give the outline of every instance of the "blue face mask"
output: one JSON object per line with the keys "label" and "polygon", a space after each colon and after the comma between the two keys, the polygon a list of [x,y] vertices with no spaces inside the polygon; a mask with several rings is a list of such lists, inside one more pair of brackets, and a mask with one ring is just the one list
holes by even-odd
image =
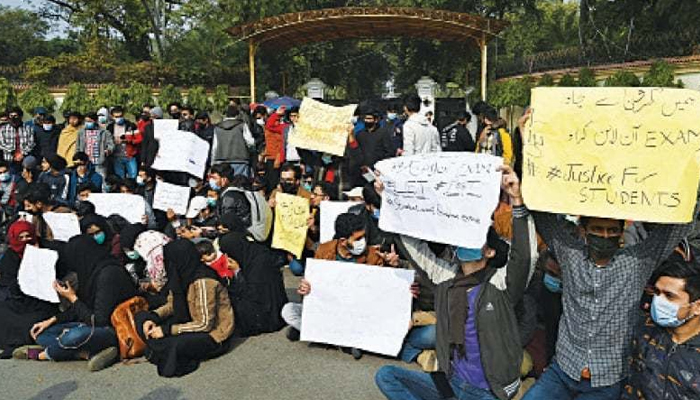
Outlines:
{"label": "blue face mask", "polygon": [[375,209],[373,212],[372,216],[375,220],[379,220],[380,216],[380,209]]}
{"label": "blue face mask", "polygon": [[87,122],[85,125],[86,129],[95,129],[97,124],[94,122]]}
{"label": "blue face mask", "polygon": [[470,248],[458,247],[455,252],[457,259],[462,262],[469,262],[481,260],[483,258],[482,249],[480,248]]}
{"label": "blue face mask", "polygon": [[217,200],[216,198],[208,197],[207,200],[207,204],[209,207],[213,207],[216,206],[217,202]]}
{"label": "blue face mask", "polygon": [[115,122],[117,123],[115,124],[122,126],[120,125],[124,125],[125,121],[126,120],[122,117],[118,117],[120,118],[117,118]]}
{"label": "blue face mask", "polygon": [[302,186],[303,189],[310,192],[313,188],[313,185],[310,183],[303,183]]}
{"label": "blue face mask", "polygon": [[131,260],[137,260],[140,256],[138,252],[134,250],[130,251],[126,251],[125,253],[128,259],[129,258]]}
{"label": "blue face mask", "polygon": [[651,314],[652,318],[656,324],[662,327],[674,328],[682,325],[691,318],[687,318],[682,320],[678,320],[678,312],[681,307],[667,300],[664,296],[654,295],[651,305]]}
{"label": "blue face mask", "polygon": [[552,275],[545,273],[543,280],[543,282],[548,291],[555,293],[562,293],[562,283],[561,279]]}
{"label": "blue face mask", "polygon": [[93,237],[97,244],[101,245],[104,244],[104,243],[106,239],[106,235],[104,232],[100,232],[98,233],[93,235]]}
{"label": "blue face mask", "polygon": [[0,174],[0,181],[5,182],[7,182],[11,180],[11,175],[7,172]]}
{"label": "blue face mask", "polygon": [[213,178],[210,178],[208,182],[209,183],[209,187],[214,190],[217,191],[221,189],[216,182],[217,181]]}
{"label": "blue face mask", "polygon": [[332,162],[332,156],[330,155],[324,154],[322,157],[322,162],[326,165],[331,164]]}

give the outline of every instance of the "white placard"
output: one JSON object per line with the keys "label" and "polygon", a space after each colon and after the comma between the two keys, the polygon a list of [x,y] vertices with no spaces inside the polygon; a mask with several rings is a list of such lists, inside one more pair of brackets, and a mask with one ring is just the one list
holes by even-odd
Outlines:
{"label": "white placard", "polygon": [[305,278],[310,282],[311,292],[304,299],[302,317],[301,340],[357,348],[379,354],[395,356],[399,353],[409,326],[411,315],[411,301],[410,286],[414,279],[414,271],[410,270],[313,259],[307,259]]}
{"label": "white placard", "polygon": [[48,249],[41,249],[27,244],[25,249],[19,269],[17,278],[21,291],[26,295],[50,302],[55,303],[59,303],[59,298],[57,293],[53,288],[53,283],[56,279],[56,273],[55,266],[58,259],[58,252]]}
{"label": "white placard", "polygon": [[190,188],[185,186],[180,186],[161,181],[158,181],[156,185],[153,202],[153,208],[156,209],[166,211],[171,208],[177,215],[186,215],[190,193]]}
{"label": "white placard", "polygon": [[379,228],[385,231],[397,233],[435,242],[471,248],[479,248],[485,243],[488,229],[491,225],[491,216],[498,204],[500,191],[501,173],[496,169],[503,164],[502,158],[484,154],[477,154],[465,152],[423,154],[389,159],[378,162],[376,167],[385,186],[379,222]]}
{"label": "white placard", "polygon": [[142,196],[132,194],[112,193],[93,193],[88,196],[88,201],[94,204],[97,214],[107,217],[113,214],[119,214],[131,223],[142,223],[142,219],[145,214],[145,202]]}
{"label": "white placard", "polygon": [[76,215],[72,213],[62,213],[49,212],[41,214],[42,216],[50,228],[54,239],[59,241],[68,242],[73,237],[81,234],[79,221]]}
{"label": "white placard", "polygon": [[196,135],[190,132],[182,131],[169,131],[165,130],[161,135],[159,139],[159,149],[153,164],[152,168],[163,171],[174,171],[185,172],[200,178],[204,177],[205,169],[210,147],[208,142],[200,138]]}
{"label": "white placard", "polygon": [[339,215],[347,212],[354,205],[363,204],[358,202],[323,201],[320,203],[320,221],[319,225],[320,229],[320,238],[319,242],[322,243],[332,240],[335,233],[335,221]]}
{"label": "white placard", "polygon": [[179,120],[175,119],[153,119],[154,135],[154,139],[159,140],[165,132],[174,132],[178,131]]}

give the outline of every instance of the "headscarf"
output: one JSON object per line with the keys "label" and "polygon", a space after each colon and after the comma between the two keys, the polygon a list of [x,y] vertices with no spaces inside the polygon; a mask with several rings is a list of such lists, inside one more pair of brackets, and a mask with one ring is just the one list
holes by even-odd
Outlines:
{"label": "headscarf", "polygon": [[[23,256],[24,251],[27,244],[36,244],[36,231],[32,223],[22,220],[18,220],[11,224],[8,230],[7,237],[8,235],[8,246],[19,256],[20,260]],[[29,232],[33,238],[28,242],[19,241],[19,235],[24,232]]]}
{"label": "headscarf", "polygon": [[179,239],[164,246],[164,251],[165,267],[168,280],[167,284],[165,288],[173,294],[173,309],[176,322],[186,322],[191,320],[189,309],[187,302],[187,293],[191,284],[198,279],[205,278],[218,279],[216,273],[201,262],[201,258],[195,246],[191,241],[184,239]]}
{"label": "headscarf", "polygon": [[105,233],[105,241],[103,245],[107,247],[111,247],[112,239],[114,235],[111,227],[108,222],[106,218],[97,214],[89,214],[82,218],[80,222],[80,226],[82,234],[87,234],[87,230],[88,230],[90,226],[95,225],[99,227],[101,231]]}
{"label": "headscarf", "polygon": [[232,212],[228,212],[221,216],[219,221],[222,226],[229,230],[229,232],[234,232],[243,233],[247,232],[247,228],[245,224],[241,218]]}
{"label": "headscarf", "polygon": [[164,261],[163,247],[171,241],[169,237],[158,231],[146,231],[138,235],[134,244],[134,250],[138,252],[141,257],[146,261],[146,269],[151,280],[157,287],[166,284],[167,278]]}
{"label": "headscarf", "polygon": [[133,249],[137,238],[139,235],[146,231],[146,228],[143,224],[137,223],[125,226],[120,233],[120,244],[122,248],[129,249]]}
{"label": "headscarf", "polygon": [[76,272],[78,280],[78,289],[77,294],[79,298],[88,304],[92,304],[94,297],[94,291],[93,287],[95,278],[100,270],[109,264],[104,261],[113,261],[110,255],[109,247],[97,244],[91,235],[83,234],[70,239],[65,248],[63,254],[67,270]]}

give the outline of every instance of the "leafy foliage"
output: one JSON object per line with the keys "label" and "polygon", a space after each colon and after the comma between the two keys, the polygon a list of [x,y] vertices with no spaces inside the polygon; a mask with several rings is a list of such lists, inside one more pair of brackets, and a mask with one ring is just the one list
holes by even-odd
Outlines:
{"label": "leafy foliage", "polygon": [[664,61],[658,60],[653,63],[649,71],[644,75],[643,80],[644,86],[653,87],[677,87],[677,85],[674,81],[674,67],[671,65]]}
{"label": "leafy foliage", "polygon": [[605,81],[605,86],[610,87],[637,87],[641,85],[639,78],[633,73],[628,71],[619,71],[608,77]]}
{"label": "leafy foliage", "polygon": [[229,102],[229,89],[228,85],[217,85],[214,92],[213,97],[213,108],[221,114],[224,114],[228,106]]}
{"label": "leafy foliage", "polygon": [[4,110],[11,107],[17,105],[17,100],[15,92],[13,86],[9,83],[7,79],[0,77],[0,110]]}
{"label": "leafy foliage", "polygon": [[194,86],[189,89],[187,96],[187,104],[196,110],[205,110],[211,112],[213,108],[211,103],[207,95],[205,88],[201,86]]}
{"label": "leafy foliage", "polygon": [[498,108],[516,106],[525,107],[530,101],[530,95],[533,84],[531,80],[527,78],[520,79],[512,79],[501,82],[495,82],[490,87],[490,92],[488,97],[489,103]]}
{"label": "leafy foliage", "polygon": [[583,67],[579,71],[577,81],[577,85],[581,87],[594,87],[598,85],[596,80],[594,71],[588,68]]}
{"label": "leafy foliage", "polygon": [[122,106],[127,105],[128,97],[126,90],[114,84],[108,84],[101,87],[96,91],[94,98],[94,102],[97,107],[111,107],[119,105]]}
{"label": "leafy foliage", "polygon": [[139,82],[132,82],[127,91],[128,100],[126,107],[127,112],[135,116],[136,117],[140,115],[143,106],[147,104],[153,104],[154,102],[151,93],[151,88]]}
{"label": "leafy foliage", "polygon": [[170,104],[176,102],[182,104],[182,98],[180,89],[171,84],[168,84],[162,87],[159,97],[158,95],[158,103],[166,112],[165,108]]}
{"label": "leafy foliage", "polygon": [[577,83],[575,78],[571,75],[567,73],[567,74],[563,75],[559,81],[557,86],[564,87],[572,87],[577,86]]}
{"label": "leafy foliage", "polygon": [[91,111],[96,111],[91,97],[87,89],[83,84],[77,83],[71,83],[68,87],[67,93],[61,106],[61,111],[76,111],[85,114]]}
{"label": "leafy foliage", "polygon": [[18,97],[19,104],[22,109],[28,111],[33,110],[38,107],[45,107],[49,114],[51,114],[55,111],[56,105],[55,99],[51,94],[46,85],[42,83],[37,83],[20,93]]}
{"label": "leafy foliage", "polygon": [[549,87],[554,86],[554,80],[552,76],[548,74],[543,74],[537,84],[537,86],[545,87]]}

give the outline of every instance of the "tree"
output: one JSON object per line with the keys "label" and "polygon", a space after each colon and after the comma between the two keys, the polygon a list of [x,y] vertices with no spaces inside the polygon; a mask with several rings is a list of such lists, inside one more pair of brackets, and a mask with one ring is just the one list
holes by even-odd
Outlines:
{"label": "tree", "polygon": [[605,80],[605,87],[637,87],[641,85],[639,78],[633,73],[628,71],[618,71],[612,75]]}
{"label": "tree", "polygon": [[0,6],[0,50],[0,65],[18,65],[28,58],[32,56],[40,54],[44,49],[44,32],[48,32],[48,24],[35,13],[24,9]]}
{"label": "tree", "polygon": [[577,83],[575,78],[571,75],[567,73],[561,77],[558,83],[558,86],[563,87],[572,87],[577,86]]}
{"label": "tree", "polygon": [[158,103],[166,112],[165,108],[170,104],[176,102],[182,104],[182,98],[180,89],[171,84],[169,84],[162,87],[160,94],[158,97]]}
{"label": "tree", "polygon": [[122,88],[112,83],[110,83],[99,88],[96,92],[94,98],[94,102],[97,107],[105,107],[110,108],[118,105],[123,107],[127,102],[128,97],[126,91]]}
{"label": "tree", "polygon": [[213,99],[213,103],[214,109],[223,115],[226,111],[229,104],[229,85],[217,85],[214,92]]}
{"label": "tree", "polygon": [[205,111],[212,112],[212,105],[207,95],[205,88],[201,86],[194,86],[189,89],[187,96],[187,104],[194,109],[200,111]]}
{"label": "tree", "polygon": [[579,70],[577,81],[577,85],[581,87],[593,87],[597,86],[597,82],[595,78],[595,74],[593,70],[584,67]]}
{"label": "tree", "polygon": [[67,111],[76,111],[85,114],[92,111],[95,111],[93,101],[87,89],[83,84],[77,83],[71,83],[68,87],[67,92],[60,109],[64,112]]}
{"label": "tree", "polygon": [[15,92],[13,86],[9,83],[7,79],[0,77],[0,111],[3,111],[9,108],[17,105],[17,100]]}
{"label": "tree", "polygon": [[538,80],[537,86],[544,87],[548,87],[555,86],[553,77],[550,75],[546,73],[541,76],[539,82]]}
{"label": "tree", "polygon": [[657,60],[652,65],[649,71],[645,75],[644,73],[643,82],[644,86],[651,87],[676,87],[677,85],[674,81],[674,67],[663,60]]}
{"label": "tree", "polygon": [[41,83],[36,83],[26,90],[20,93],[18,98],[19,104],[23,110],[31,111],[39,107],[44,107],[51,115],[55,110],[56,106],[56,102],[45,84]]}
{"label": "tree", "polygon": [[147,104],[151,105],[154,103],[150,87],[138,82],[132,82],[127,91],[127,95],[128,101],[126,105],[126,110],[136,117],[140,116],[143,106]]}

